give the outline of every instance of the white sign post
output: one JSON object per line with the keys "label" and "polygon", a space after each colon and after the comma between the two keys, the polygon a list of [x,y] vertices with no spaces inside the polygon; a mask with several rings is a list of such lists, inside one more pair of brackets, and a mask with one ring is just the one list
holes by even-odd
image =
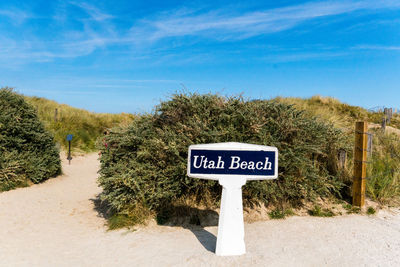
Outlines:
{"label": "white sign post", "polygon": [[276,179],[278,175],[278,151],[276,147],[263,146],[250,144],[229,142],[230,143],[224,143],[192,145],[189,148],[187,173],[189,177],[218,180],[220,185],[223,187],[221,201],[216,249],[216,254],[220,256],[229,256],[245,254],[244,230],[242,196],[242,186],[249,180],[255,180]]}

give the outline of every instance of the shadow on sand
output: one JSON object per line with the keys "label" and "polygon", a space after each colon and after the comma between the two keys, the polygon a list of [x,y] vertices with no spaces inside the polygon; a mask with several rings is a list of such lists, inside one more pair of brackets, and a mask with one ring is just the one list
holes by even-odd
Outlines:
{"label": "shadow on sand", "polygon": [[[214,210],[206,209],[205,210],[192,207],[188,206],[174,206],[167,210],[168,214],[168,218],[165,223],[161,223],[163,225],[181,227],[190,230],[195,236],[203,247],[207,250],[214,253],[216,246],[216,236],[205,229],[205,227],[217,226],[219,217],[218,213]],[[158,218],[159,223],[160,221],[160,214]]]}
{"label": "shadow on sand", "polygon": [[[206,210],[195,208],[188,206],[174,206],[168,208],[157,214],[157,221],[160,226],[181,227],[190,230],[195,236],[203,247],[207,250],[214,253],[216,246],[216,236],[205,229],[205,227],[217,226],[219,216],[216,211],[207,209]],[[107,220],[114,214],[108,203],[101,200],[98,194],[96,198],[90,199],[94,205],[94,209],[98,214],[98,216]]]}
{"label": "shadow on sand", "polygon": [[94,205],[94,210],[97,212],[98,216],[107,220],[113,215],[113,211],[109,204],[105,201],[102,201],[100,198],[100,194],[99,194],[94,198],[90,199],[90,201],[92,201]]}

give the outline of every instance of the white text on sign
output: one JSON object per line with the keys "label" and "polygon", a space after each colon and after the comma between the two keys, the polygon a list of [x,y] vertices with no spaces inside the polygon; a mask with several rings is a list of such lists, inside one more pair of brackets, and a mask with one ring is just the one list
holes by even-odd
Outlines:
{"label": "white text on sign", "polygon": [[[231,156],[230,164],[229,165],[229,169],[239,169],[258,170],[272,170],[272,162],[270,162],[268,157],[265,157],[265,161],[247,161],[243,160],[238,156]],[[218,160],[217,162],[213,160],[208,160],[208,158],[204,156],[199,156],[194,156],[194,161],[193,166],[197,169],[201,168],[208,169],[224,169],[225,163],[222,159],[222,157],[218,155]]]}

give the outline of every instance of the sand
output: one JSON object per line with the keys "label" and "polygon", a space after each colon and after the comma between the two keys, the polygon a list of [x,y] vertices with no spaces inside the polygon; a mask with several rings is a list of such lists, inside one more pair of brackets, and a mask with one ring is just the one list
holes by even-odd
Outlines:
{"label": "sand", "polygon": [[376,216],[349,215],[331,218],[300,217],[296,216],[283,220],[272,220],[245,224],[247,253],[243,256],[229,257],[219,257],[214,254],[217,227],[175,227],[151,225],[135,231],[124,230],[107,231],[104,220],[94,208],[94,201],[101,190],[96,183],[98,166],[97,154],[91,154],[84,157],[74,158],[70,166],[63,162],[64,175],[41,184],[6,192],[0,194],[0,266],[233,266],[400,266],[400,213],[398,209],[380,211]]}

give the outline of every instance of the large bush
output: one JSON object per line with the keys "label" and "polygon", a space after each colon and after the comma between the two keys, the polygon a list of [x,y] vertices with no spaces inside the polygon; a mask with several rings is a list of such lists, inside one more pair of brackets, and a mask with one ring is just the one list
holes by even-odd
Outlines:
{"label": "large bush", "polygon": [[53,176],[58,175],[61,171],[59,152],[54,143],[53,138],[44,128],[43,124],[39,120],[35,110],[31,105],[27,104],[22,96],[15,93],[10,89],[4,88],[0,90],[0,191],[8,190],[20,186],[25,186],[31,182],[36,183],[40,182]]}
{"label": "large bush", "polygon": [[243,194],[247,204],[262,202],[266,205],[288,203],[294,206],[302,205],[305,201],[312,201],[319,197],[326,197],[339,194],[345,182],[338,172],[336,160],[339,147],[349,150],[349,143],[346,136],[332,126],[308,117],[290,105],[265,101],[246,101],[239,97],[226,98],[218,95],[190,95],[180,94],[173,96],[172,100],[159,104],[153,114],[144,115],[136,120],[128,127],[115,128],[100,142],[101,156],[100,184],[103,188],[103,199],[107,200],[118,213],[127,215],[131,211],[137,212],[137,208],[158,212],[173,204],[178,199],[189,198],[214,204],[218,203],[221,190],[218,182],[190,178],[186,176],[188,146],[192,144],[224,142],[241,142],[264,145],[275,146],[279,149],[279,179],[275,180],[248,182],[244,187]]}

